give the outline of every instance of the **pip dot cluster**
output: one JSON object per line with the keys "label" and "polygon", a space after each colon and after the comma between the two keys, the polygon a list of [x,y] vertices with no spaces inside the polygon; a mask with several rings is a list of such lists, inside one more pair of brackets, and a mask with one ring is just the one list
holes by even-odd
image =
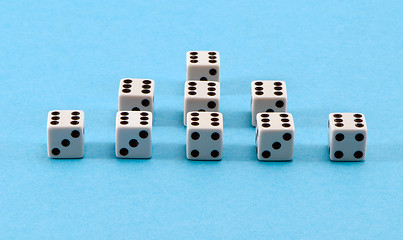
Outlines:
{"label": "pip dot cluster", "polygon": [[[187,72],[184,91],[184,106],[183,123],[186,127],[186,157],[190,160],[219,160],[223,159],[223,134],[224,130],[223,121],[224,116],[220,111],[220,54],[216,51],[189,51],[186,55],[186,62]],[[285,81],[275,80],[256,80],[251,82],[251,125],[255,127],[256,158],[261,161],[291,161],[294,156],[294,144],[295,128],[293,116],[287,110],[287,90]],[[118,109],[116,116],[116,122],[115,153],[117,158],[143,159],[152,158],[152,136],[155,82],[151,79],[125,78],[119,82]],[[364,161],[366,156],[367,126],[364,114],[360,113],[330,113],[328,120],[328,148],[330,161]],[[85,147],[84,134],[84,112],[79,110],[53,110],[48,113],[47,124],[47,139],[48,157],[53,158],[84,158]]]}

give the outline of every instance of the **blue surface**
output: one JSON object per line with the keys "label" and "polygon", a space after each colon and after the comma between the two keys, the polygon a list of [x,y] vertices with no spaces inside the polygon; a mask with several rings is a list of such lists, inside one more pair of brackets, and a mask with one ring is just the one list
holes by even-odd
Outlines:
{"label": "blue surface", "polygon": [[[0,239],[306,239],[402,239],[403,208],[402,77],[403,1],[238,1],[149,1],[142,2],[76,1],[2,1],[0,11],[1,138],[0,151]],[[224,115],[224,159],[220,162],[193,162],[185,159],[185,129],[182,125],[183,89],[185,78],[185,53],[189,50],[218,50],[221,54],[221,109]],[[288,82],[288,108],[296,122],[295,159],[288,163],[259,163],[255,157],[254,130],[250,125],[250,81],[258,79],[279,79]],[[152,78],[156,83],[153,159],[149,160],[119,160],[114,157],[114,124],[119,80],[124,77]],[[332,163],[327,156],[327,118],[329,112],[364,112],[369,128],[367,160],[359,163]],[[83,109],[86,114],[86,156],[80,160],[50,160],[46,152],[46,115],[51,109]]]}

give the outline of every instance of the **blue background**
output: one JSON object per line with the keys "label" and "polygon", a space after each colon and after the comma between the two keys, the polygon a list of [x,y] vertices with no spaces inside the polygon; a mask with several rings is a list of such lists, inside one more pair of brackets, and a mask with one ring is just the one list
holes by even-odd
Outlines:
{"label": "blue background", "polygon": [[[280,1],[99,1],[2,1],[0,9],[0,97],[2,126],[0,130],[0,238],[5,239],[313,239],[402,239],[403,208],[402,77],[403,1]],[[221,54],[221,110],[224,115],[224,159],[219,162],[193,162],[185,159],[185,129],[182,124],[183,90],[186,73],[185,55],[188,50],[218,50]],[[263,163],[256,160],[254,141],[254,129],[250,124],[250,81],[276,79],[286,81],[288,90],[288,111],[293,114],[296,125],[295,157],[291,163]],[[153,134],[153,156],[151,160],[117,160],[114,155],[114,127],[119,79],[126,77],[150,78],[156,81],[155,110]],[[355,163],[335,163],[330,161],[327,152],[327,117],[330,112],[364,112],[368,125],[367,161]],[[80,109],[86,112],[86,156],[80,160],[51,160],[46,155],[46,119],[48,111],[54,109]]]}

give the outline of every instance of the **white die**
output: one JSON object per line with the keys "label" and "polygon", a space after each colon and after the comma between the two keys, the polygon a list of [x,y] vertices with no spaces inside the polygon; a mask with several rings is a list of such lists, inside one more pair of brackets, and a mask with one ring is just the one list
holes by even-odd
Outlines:
{"label": "white die", "polygon": [[191,160],[219,160],[222,158],[223,144],[223,121],[222,114],[217,112],[189,112],[187,116],[187,139],[186,150],[187,158]]}
{"label": "white die", "polygon": [[154,81],[149,79],[141,79],[125,78],[120,81],[119,94],[119,111],[148,111],[153,112],[154,94]]}
{"label": "white die", "polygon": [[82,158],[84,155],[84,112],[77,110],[55,110],[49,112],[48,116],[47,131],[47,140],[48,156],[51,158]]}
{"label": "white die", "polygon": [[218,52],[214,51],[191,51],[187,53],[187,80],[197,80],[220,81],[220,56]]}
{"label": "white die", "polygon": [[284,81],[264,81],[260,80],[258,81],[253,81],[251,85],[251,99],[252,125],[256,127],[256,115],[261,112],[286,112],[287,96],[286,85]]}
{"label": "white die", "polygon": [[118,111],[116,118],[116,138],[115,153],[118,158],[151,158],[152,152],[152,113],[147,111]]}
{"label": "white die", "polygon": [[367,127],[364,115],[360,113],[330,113],[329,116],[328,127],[329,135],[329,153],[331,161],[362,161],[365,159],[366,151],[367,131]]}
{"label": "white die", "polygon": [[294,148],[294,140],[295,130],[293,118],[290,113],[260,113],[257,115],[256,138],[257,152],[257,156],[259,160],[264,161],[285,161],[292,160],[293,156]]}
{"label": "white die", "polygon": [[185,84],[184,112],[184,125],[186,126],[187,117],[187,113],[191,111],[198,111],[219,112],[220,98],[220,83],[211,81],[186,81]]}

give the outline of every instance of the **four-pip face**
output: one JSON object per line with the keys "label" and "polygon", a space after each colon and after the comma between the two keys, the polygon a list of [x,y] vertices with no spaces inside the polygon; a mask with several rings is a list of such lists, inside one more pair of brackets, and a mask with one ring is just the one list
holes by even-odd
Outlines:
{"label": "four-pip face", "polygon": [[187,139],[186,150],[187,158],[191,160],[219,160],[222,158],[223,144],[223,121],[222,114],[218,112],[189,112],[187,115]]}
{"label": "four-pip face", "polygon": [[330,113],[329,116],[328,126],[329,134],[329,153],[331,161],[361,161],[365,159],[366,152],[367,130],[367,126],[366,122],[365,117],[362,113]]}

